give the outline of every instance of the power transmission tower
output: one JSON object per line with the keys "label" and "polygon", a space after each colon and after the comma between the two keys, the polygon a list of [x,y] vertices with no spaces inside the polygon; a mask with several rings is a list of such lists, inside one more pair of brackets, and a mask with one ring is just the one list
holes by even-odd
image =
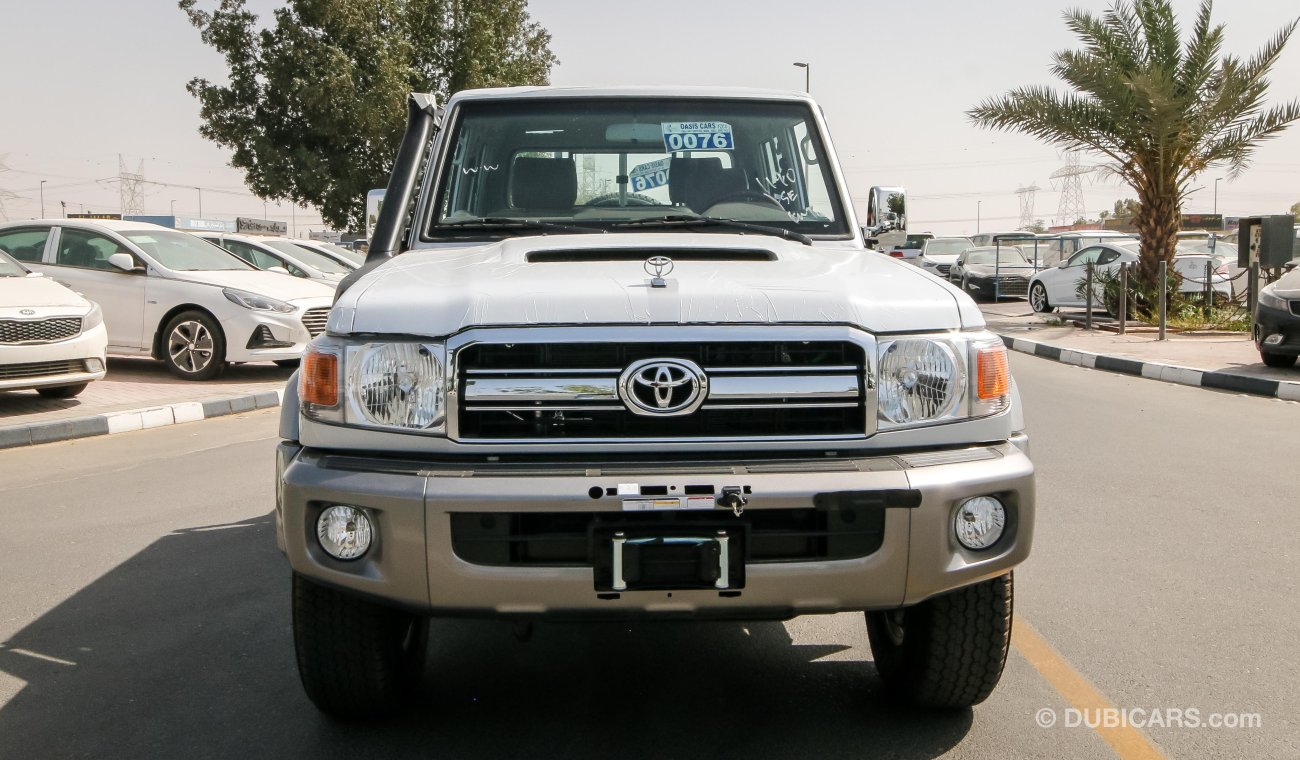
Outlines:
{"label": "power transmission tower", "polygon": [[[7,190],[0,188],[0,220],[8,220],[7,213],[4,204],[5,200],[18,198],[19,196]],[[8,154],[0,155],[0,175],[9,170],[5,162]]]}
{"label": "power transmission tower", "polygon": [[1040,189],[1034,182],[1027,186],[1022,186],[1017,189],[1015,193],[1019,196],[1020,206],[1020,220],[1019,229],[1030,229],[1035,224],[1034,213],[1034,209],[1035,193]]}
{"label": "power transmission tower", "polygon": [[1066,164],[1051,174],[1049,179],[1060,180],[1060,197],[1056,219],[1058,224],[1071,225],[1081,218],[1085,218],[1086,210],[1083,194],[1083,176],[1093,172],[1095,167],[1081,165],[1080,153],[1071,150],[1066,157]]}
{"label": "power transmission tower", "polygon": [[143,175],[143,159],[139,162],[137,171],[133,173],[127,171],[127,167],[123,157],[119,153],[119,180],[121,213],[123,216],[132,215],[144,215],[144,201],[143,186],[145,179]]}

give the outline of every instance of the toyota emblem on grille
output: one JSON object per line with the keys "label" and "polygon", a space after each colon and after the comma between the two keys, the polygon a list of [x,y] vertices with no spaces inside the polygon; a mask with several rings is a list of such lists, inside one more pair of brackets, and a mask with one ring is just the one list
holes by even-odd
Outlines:
{"label": "toyota emblem on grille", "polygon": [[691,361],[675,359],[649,359],[635,362],[627,367],[620,376],[618,387],[620,397],[628,409],[635,414],[649,416],[676,416],[689,414],[697,410],[708,395],[708,380],[702,370]]}

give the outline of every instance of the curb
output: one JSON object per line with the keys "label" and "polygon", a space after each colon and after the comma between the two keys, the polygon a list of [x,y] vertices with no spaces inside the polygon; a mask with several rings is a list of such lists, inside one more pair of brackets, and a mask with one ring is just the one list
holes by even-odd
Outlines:
{"label": "curb", "polygon": [[1069,349],[998,333],[1008,349],[1063,363],[1185,385],[1300,402],[1300,382],[1277,380],[1138,360]]}
{"label": "curb", "polygon": [[250,395],[220,398],[195,402],[188,402],[45,422],[0,427],[0,449],[4,449],[127,432],[185,423],[277,406],[282,402],[283,390],[273,390]]}

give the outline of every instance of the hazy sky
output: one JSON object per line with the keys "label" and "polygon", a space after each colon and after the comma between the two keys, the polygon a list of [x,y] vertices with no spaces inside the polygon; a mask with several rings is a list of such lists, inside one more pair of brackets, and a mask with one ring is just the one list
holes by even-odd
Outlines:
{"label": "hazy sky", "polygon": [[[1048,70],[1052,52],[1075,46],[1060,17],[1066,6],[1103,10],[1106,0],[1065,3],[1024,0],[869,2],[822,0],[635,4],[610,0],[530,0],[531,15],[550,30],[559,63],[552,80],[559,85],[700,84],[802,89],[805,73],[791,62],[811,61],[811,89],[823,107],[860,211],[870,185],[904,185],[909,191],[911,227],[943,233],[974,233],[978,203],[984,231],[1015,227],[1020,214],[1015,188],[1037,182],[1035,216],[1052,223],[1060,198],[1048,176],[1065,162],[1055,149],[1018,135],[981,131],[969,126],[962,112],[983,98],[1023,84],[1054,84]],[[57,217],[63,200],[71,210],[118,211],[118,153],[133,171],[142,159],[145,178],[177,186],[146,185],[146,211],[197,214],[201,187],[203,216],[262,215],[263,203],[246,192],[241,174],[227,166],[228,154],[198,136],[198,106],[183,87],[195,75],[219,80],[225,72],[219,56],[205,47],[172,0],[5,0],[5,32],[0,43],[0,151],[11,171],[0,173],[0,188],[19,195],[2,201],[9,219],[40,215],[39,183],[45,179],[45,213]],[[1283,213],[1300,198],[1300,131],[1299,125],[1261,148],[1245,177],[1219,183],[1218,208],[1225,214]],[[1294,0],[1220,0],[1214,16],[1227,24],[1227,51],[1248,56],[1300,9]],[[1272,102],[1300,97],[1300,43],[1297,37],[1273,71]],[[1131,193],[1110,180],[1094,178],[1083,188],[1090,217]],[[1185,211],[1211,211],[1213,179],[1223,173],[1210,172]],[[298,226],[320,228],[318,214],[298,208]],[[1177,0],[1179,15],[1189,23],[1197,3]],[[275,0],[249,0],[252,10],[267,16]],[[289,220],[291,210],[270,205],[268,217]]]}

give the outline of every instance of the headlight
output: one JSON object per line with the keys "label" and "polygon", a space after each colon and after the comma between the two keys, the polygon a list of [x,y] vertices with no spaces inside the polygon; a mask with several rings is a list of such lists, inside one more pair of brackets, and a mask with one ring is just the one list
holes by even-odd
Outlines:
{"label": "headlight", "polygon": [[236,304],[252,310],[271,311],[282,313],[292,313],[296,310],[294,306],[284,301],[233,288],[224,288],[222,292],[227,299]]}
{"label": "headlight", "polygon": [[304,416],[317,420],[360,427],[397,429],[436,434],[445,433],[445,413],[447,392],[445,370],[445,347],[438,343],[383,342],[348,346],[311,344],[305,354],[299,373],[299,390]]}
{"label": "headlight", "polygon": [[886,421],[897,425],[941,419],[951,413],[959,398],[962,376],[952,349],[943,343],[920,339],[904,339],[890,342],[883,350],[879,363],[879,379],[878,394],[880,415]]}
{"label": "headlight", "polygon": [[83,331],[92,329],[102,324],[103,320],[102,309],[97,303],[91,302],[91,309],[86,315],[82,317],[82,329]]}
{"label": "headlight", "polygon": [[877,367],[878,429],[883,430],[988,416],[1004,411],[1010,405],[1010,378],[1005,349],[1000,339],[985,333],[973,336],[957,334],[931,337],[921,336],[882,341],[879,345]]}
{"label": "headlight", "polygon": [[1271,285],[1260,290],[1258,298],[1260,304],[1274,309],[1285,310],[1289,308],[1287,300],[1277,296],[1273,290]]}
{"label": "headlight", "polygon": [[347,391],[350,412],[355,411],[365,422],[376,426],[421,429],[427,429],[442,425],[446,395],[443,368],[442,346],[411,343],[372,343],[348,352]]}

